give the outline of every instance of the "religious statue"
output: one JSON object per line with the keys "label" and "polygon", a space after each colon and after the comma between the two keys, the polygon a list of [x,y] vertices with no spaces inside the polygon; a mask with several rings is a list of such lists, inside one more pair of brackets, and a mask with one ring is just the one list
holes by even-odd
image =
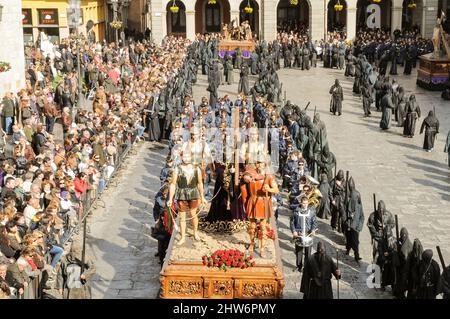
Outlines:
{"label": "religious statue", "polygon": [[193,163],[193,154],[188,149],[184,149],[181,155],[182,162],[173,173],[172,179],[169,188],[169,193],[167,206],[171,208],[174,198],[177,202],[180,226],[180,234],[181,236],[178,245],[185,244],[186,224],[186,213],[189,212],[192,222],[194,239],[198,241],[200,240],[198,233],[198,211],[201,205],[207,203],[204,197],[203,178],[201,168]]}
{"label": "religious statue", "polygon": [[246,214],[250,222],[247,230],[250,238],[249,252],[253,254],[255,247],[255,242],[257,230],[257,224],[259,220],[261,235],[259,245],[260,243],[260,255],[262,258],[266,258],[267,225],[269,219],[273,216],[272,195],[277,194],[279,191],[274,175],[268,172],[267,164],[268,160],[262,153],[257,159],[255,168],[247,167],[243,174],[240,187]]}
{"label": "religious statue", "polygon": [[244,21],[239,25],[236,19],[233,19],[229,24],[223,23],[221,25],[221,35],[223,40],[246,41],[252,41],[253,37],[249,21],[248,20]]}
{"label": "religious statue", "polygon": [[433,52],[433,58],[437,59],[438,58],[440,57],[440,51],[441,31],[441,18],[438,17],[434,28],[433,30],[433,34],[432,39],[434,49]]}
{"label": "religious statue", "polygon": [[247,20],[243,22],[242,22],[241,26],[243,30],[243,35],[244,33],[245,40],[250,41],[252,38],[252,34],[250,25],[248,21]]}
{"label": "religious statue", "polygon": [[228,24],[223,23],[222,26],[222,33],[223,39],[227,40],[231,40],[231,35],[230,33]]}

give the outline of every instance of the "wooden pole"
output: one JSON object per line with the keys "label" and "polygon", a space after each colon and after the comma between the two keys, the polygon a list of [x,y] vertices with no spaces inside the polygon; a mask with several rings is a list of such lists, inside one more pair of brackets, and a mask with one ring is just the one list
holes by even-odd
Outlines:
{"label": "wooden pole", "polygon": [[235,186],[238,187],[239,185],[239,142],[240,138],[239,133],[239,108],[237,105],[234,109],[235,115],[234,113],[235,127],[235,156],[234,160],[235,164],[235,169],[234,176]]}

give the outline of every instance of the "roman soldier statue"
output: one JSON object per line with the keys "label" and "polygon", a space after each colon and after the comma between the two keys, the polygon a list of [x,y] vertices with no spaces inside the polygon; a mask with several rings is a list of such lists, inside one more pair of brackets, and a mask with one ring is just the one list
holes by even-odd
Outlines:
{"label": "roman soldier statue", "polygon": [[241,184],[240,188],[245,211],[250,223],[248,227],[248,231],[250,239],[249,251],[253,254],[255,246],[255,239],[257,231],[257,223],[259,222],[261,235],[260,244],[260,254],[262,258],[266,258],[267,224],[268,220],[273,216],[272,195],[277,194],[279,191],[275,176],[272,174],[268,173],[267,160],[267,156],[261,155],[257,157],[256,168],[248,167],[244,172],[241,180]]}

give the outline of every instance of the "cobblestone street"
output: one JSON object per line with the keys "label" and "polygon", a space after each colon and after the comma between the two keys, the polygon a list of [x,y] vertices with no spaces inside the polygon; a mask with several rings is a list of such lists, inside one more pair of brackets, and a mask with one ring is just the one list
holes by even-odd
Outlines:
{"label": "cobblestone street", "polygon": [[[372,110],[372,117],[363,118],[362,103],[358,97],[352,95],[353,79],[345,78],[342,71],[319,67],[308,71],[283,69],[278,72],[288,100],[303,107],[311,100],[308,112],[311,117],[315,106],[326,124],[330,149],[337,157],[338,169],[349,170],[362,196],[366,223],[369,215],[373,210],[372,194],[376,192],[377,200],[383,199],[391,213],[398,215],[400,227],[407,227],[411,240],[418,237],[426,248],[433,248],[436,261],[435,245],[441,245],[446,262],[450,261],[450,216],[450,177],[443,148],[450,125],[450,104],[440,99],[440,92],[427,92],[415,86],[416,73],[408,77],[398,76],[398,82],[405,87],[407,95],[414,91],[422,112],[416,128],[416,136],[412,139],[403,138],[401,128],[394,127],[383,133],[379,128],[380,113]],[[117,186],[107,190],[104,195],[105,207],[95,210],[89,221],[90,229],[88,250],[96,262],[97,274],[94,278],[93,298],[156,298],[159,291],[159,264],[155,254],[157,243],[150,235],[150,227],[154,224],[152,215],[153,199],[159,188],[159,173],[167,153],[167,148],[162,149],[145,142],[137,147],[137,155],[130,155],[125,168],[119,173]],[[332,232],[327,221],[320,221],[318,237],[326,241],[328,254],[335,257],[338,248],[343,277],[340,283],[340,298],[390,298],[390,291],[383,292],[368,288],[366,284],[366,270],[371,260],[371,249],[369,231],[365,225],[360,237],[362,262],[359,268],[353,259],[353,255],[346,257],[342,236]],[[300,275],[295,269],[295,259],[289,226],[289,210],[283,209],[279,219],[279,235],[286,286],[284,292],[284,298],[299,298]],[[422,149],[423,135],[419,135],[420,125],[423,119],[434,106],[441,125],[433,153],[427,153]],[[344,88],[343,116],[339,117],[329,114],[329,89],[336,77]],[[208,97],[206,77],[199,74],[199,80],[194,89],[195,100],[199,101],[203,95]],[[231,86],[220,86],[219,97],[228,93],[233,100],[237,93],[237,83]],[[336,298],[336,281],[332,280]],[[235,72],[236,83],[240,76]]]}
{"label": "cobblestone street", "polygon": [[157,250],[157,241],[150,237],[150,228],[154,223],[152,213],[152,201],[159,188],[159,174],[167,149],[162,150],[151,147],[150,143],[144,142],[136,147],[136,155],[131,154],[125,162],[125,166],[116,177],[118,184],[110,186],[103,196],[105,207],[96,209],[88,222],[90,226],[90,233],[88,237],[88,252],[95,261],[97,272],[93,279],[92,298],[156,298],[159,293],[159,259],[153,256]]}

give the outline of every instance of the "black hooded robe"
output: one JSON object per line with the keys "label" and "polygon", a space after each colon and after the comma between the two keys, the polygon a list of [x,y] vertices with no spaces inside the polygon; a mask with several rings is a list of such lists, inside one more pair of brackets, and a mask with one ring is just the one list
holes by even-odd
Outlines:
{"label": "black hooded robe", "polygon": [[304,293],[304,299],[333,299],[333,293],[331,281],[332,275],[338,278],[336,274],[337,268],[336,264],[333,261],[328,255],[317,252],[310,256],[306,264],[302,278],[300,292]]}
{"label": "black hooded robe", "polygon": [[439,133],[439,123],[438,119],[434,116],[434,112],[430,111],[428,116],[425,118],[423,122],[420,130],[420,134],[422,134],[425,129],[425,132],[423,148],[423,149],[428,150],[432,150],[434,147],[435,138],[437,133]]}
{"label": "black hooded robe", "polygon": [[332,188],[331,188],[326,174],[322,174],[321,177],[320,185],[319,186],[319,190],[322,195],[321,199],[320,200],[320,204],[317,211],[317,217],[318,217],[322,219],[328,219],[331,214],[330,200],[332,197]]}
{"label": "black hooded robe", "polygon": [[406,112],[405,120],[403,124],[403,135],[412,137],[415,133],[415,128],[417,120],[421,115],[420,109],[416,101],[411,101],[411,100],[407,102],[405,106]]}
{"label": "black hooded robe", "polygon": [[403,101],[401,100],[400,99],[396,108],[396,115],[397,125],[398,127],[402,127],[404,126],[405,112],[405,105]]}
{"label": "black hooded robe", "polygon": [[249,84],[249,77],[248,79],[249,71],[248,67],[246,64],[242,64],[241,67],[240,78],[238,86],[238,93],[243,93],[244,95],[248,95],[250,91]]}
{"label": "black hooded robe", "polygon": [[407,229],[403,227],[400,232],[399,249],[395,252],[394,257],[394,264],[396,277],[395,278],[395,283],[393,287],[393,292],[394,296],[401,299],[405,298],[405,293],[407,289],[406,278],[403,274],[405,273],[406,268],[406,264],[407,258],[412,251],[413,245],[409,238],[409,235]]}
{"label": "black hooded robe", "polygon": [[359,233],[362,231],[364,223],[364,215],[363,208],[361,200],[361,196],[359,192],[355,189],[355,185],[354,181],[351,176],[348,183],[349,194],[347,204],[343,218],[343,230],[346,240],[346,249],[348,253],[353,249],[356,261],[360,259],[359,250]]}
{"label": "black hooded robe", "polygon": [[393,258],[396,248],[395,239],[392,237],[387,237],[385,236],[379,241],[378,246],[379,251],[378,255],[377,264],[381,270],[381,287],[383,288],[390,285],[393,286],[395,282],[395,275],[394,262]]}
{"label": "black hooded robe", "polygon": [[364,116],[368,116],[372,113],[370,112],[371,100],[371,94],[370,87],[367,85],[369,84],[366,84],[362,86],[360,91],[363,98],[363,104]]}
{"label": "black hooded robe", "polygon": [[386,130],[390,128],[391,116],[392,110],[394,107],[394,105],[392,101],[392,95],[390,94],[386,94],[381,100],[382,115],[380,123],[380,128],[384,130]]}
{"label": "black hooded robe", "polygon": [[[332,190],[333,195],[331,201],[331,219],[330,224],[333,230],[337,228],[341,223],[342,216],[344,215],[344,204],[345,190],[346,184],[343,170],[339,170],[337,177],[330,182],[330,186]],[[341,185],[336,184],[336,179],[341,181]],[[335,202],[335,204],[332,203],[333,199]]]}
{"label": "black hooded robe", "polygon": [[161,133],[159,119],[158,112],[159,114],[159,103],[155,101],[151,110],[150,111],[149,115],[148,130],[149,140],[152,141],[159,141],[161,137]]}
{"label": "black hooded robe", "polygon": [[407,257],[405,266],[405,270],[403,274],[406,285],[407,295],[407,299],[416,299],[417,293],[417,289],[419,282],[419,265],[421,261],[422,257],[423,251],[422,245],[419,239],[415,239],[414,241],[412,250]]}
{"label": "black hooded robe", "polygon": [[343,90],[339,83],[335,83],[329,90],[329,94],[332,94],[332,98],[330,102],[330,110],[334,115],[337,111],[340,116],[342,112],[342,108],[343,94]]}
{"label": "black hooded robe", "polygon": [[438,285],[440,277],[440,269],[439,265],[436,261],[432,259],[432,251],[428,249],[423,252],[422,256],[422,260],[419,265],[419,285],[417,291],[417,299],[436,299],[438,292]]}

